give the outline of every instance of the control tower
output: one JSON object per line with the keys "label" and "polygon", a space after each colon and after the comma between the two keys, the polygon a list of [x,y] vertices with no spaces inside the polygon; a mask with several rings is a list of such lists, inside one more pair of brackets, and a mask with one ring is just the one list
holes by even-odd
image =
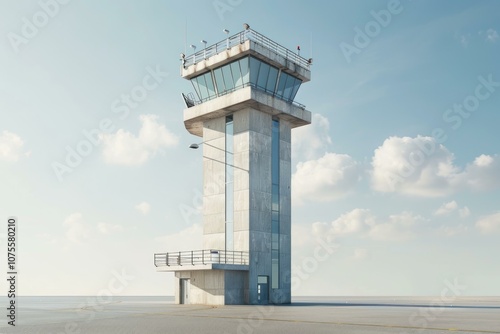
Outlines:
{"label": "control tower", "polygon": [[191,81],[195,93],[182,94],[186,107],[184,114],[185,127],[192,134],[202,139],[190,148],[203,147],[203,244],[201,250],[185,250],[154,254],[157,271],[175,272],[175,302],[181,304],[285,304],[291,302],[291,129],[310,124],[312,114],[294,99],[301,84],[310,80],[310,67],[312,59],[308,60],[255,31],[245,24],[242,32],[228,37],[220,42],[188,56],[182,54],[181,77]]}

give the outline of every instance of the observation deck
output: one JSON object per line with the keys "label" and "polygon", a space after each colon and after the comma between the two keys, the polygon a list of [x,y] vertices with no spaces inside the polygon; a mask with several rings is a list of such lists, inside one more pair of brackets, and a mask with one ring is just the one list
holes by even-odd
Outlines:
{"label": "observation deck", "polygon": [[178,252],[158,253],[154,254],[154,264],[158,271],[165,271],[169,272],[174,271],[213,270],[233,270],[248,271],[249,267],[249,253],[241,251],[234,251],[214,250],[209,250],[183,251]]}
{"label": "observation deck", "polygon": [[184,111],[184,122],[187,130],[194,135],[202,136],[202,124],[206,120],[224,116],[248,107],[254,108],[290,122],[292,128],[309,124],[311,120],[311,114],[304,105],[294,101],[295,97],[302,83],[310,81],[312,59],[307,59],[273,41],[267,37],[249,28],[195,53],[188,56],[182,55],[181,77],[191,81],[194,89],[194,93],[181,94],[187,107]]}

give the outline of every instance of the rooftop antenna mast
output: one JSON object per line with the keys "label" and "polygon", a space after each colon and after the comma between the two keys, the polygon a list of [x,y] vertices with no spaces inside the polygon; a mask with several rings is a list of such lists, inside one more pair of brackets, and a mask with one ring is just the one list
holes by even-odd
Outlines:
{"label": "rooftop antenna mast", "polygon": [[184,45],[185,43],[184,48],[185,46],[184,50],[184,54],[187,54],[187,31],[188,23],[187,18],[186,16],[185,24],[184,41]]}
{"label": "rooftop antenna mast", "polygon": [[313,34],[311,30],[310,37],[310,59],[314,58],[313,57]]}

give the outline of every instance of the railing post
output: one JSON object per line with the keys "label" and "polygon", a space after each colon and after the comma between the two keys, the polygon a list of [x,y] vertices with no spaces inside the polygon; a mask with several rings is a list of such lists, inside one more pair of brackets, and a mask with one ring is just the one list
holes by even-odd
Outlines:
{"label": "railing post", "polygon": [[193,251],[191,251],[191,263],[194,267],[193,258]]}
{"label": "railing post", "polygon": [[169,266],[169,257],[168,259],[169,254],[167,252],[166,255],[166,265]]}
{"label": "railing post", "polygon": [[205,265],[204,258],[204,252],[206,251],[202,250],[202,264]]}

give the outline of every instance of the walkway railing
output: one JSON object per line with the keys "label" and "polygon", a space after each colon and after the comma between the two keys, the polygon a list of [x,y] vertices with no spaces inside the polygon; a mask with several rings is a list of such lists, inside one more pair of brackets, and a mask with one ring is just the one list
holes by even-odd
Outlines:
{"label": "walkway railing", "polygon": [[169,266],[191,266],[217,263],[218,264],[225,264],[248,265],[249,261],[249,256],[248,252],[238,251],[210,250],[196,250],[194,251],[171,252],[165,253],[158,253],[154,254],[154,263],[156,267]]}
{"label": "walkway railing", "polygon": [[243,43],[248,40],[250,40],[272,51],[290,61],[306,69],[310,69],[311,61],[300,56],[296,53],[284,47],[265,36],[251,29],[248,29],[229,37],[228,38],[184,58],[183,66],[185,68],[219,53],[239,44]]}
{"label": "walkway railing", "polygon": [[216,98],[230,93],[240,89],[246,87],[250,86],[258,90],[263,91],[272,96],[276,97],[292,104],[304,110],[305,110],[306,106],[298,102],[288,99],[282,98],[284,97],[276,93],[261,86],[249,82],[242,84],[231,88],[219,93],[215,93],[210,96],[200,100],[196,99],[192,93],[188,93],[186,94],[182,93],[182,96],[185,102],[185,105],[189,108],[194,106]]}

